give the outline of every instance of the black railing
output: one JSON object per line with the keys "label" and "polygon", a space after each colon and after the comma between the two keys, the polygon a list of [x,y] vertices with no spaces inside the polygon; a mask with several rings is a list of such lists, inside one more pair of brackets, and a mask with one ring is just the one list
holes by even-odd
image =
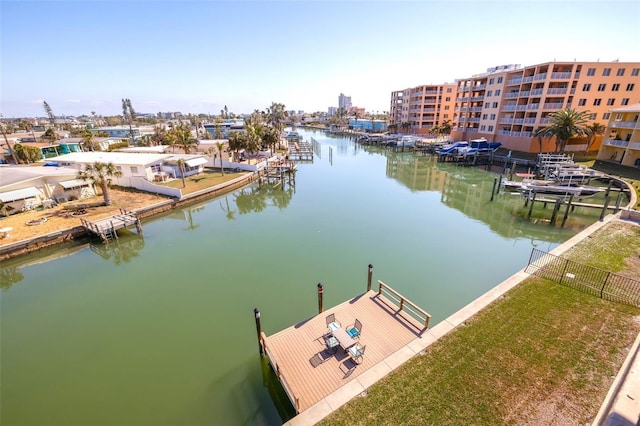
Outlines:
{"label": "black railing", "polygon": [[640,307],[640,281],[618,274],[560,257],[534,248],[531,253],[528,266],[524,271],[538,277],[555,281],[563,285],[574,288],[586,293],[608,300]]}

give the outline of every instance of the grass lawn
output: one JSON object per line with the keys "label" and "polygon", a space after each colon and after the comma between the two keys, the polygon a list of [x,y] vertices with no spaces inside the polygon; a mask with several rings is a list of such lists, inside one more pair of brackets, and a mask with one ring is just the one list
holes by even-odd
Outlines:
{"label": "grass lawn", "polygon": [[181,189],[183,194],[187,194],[215,186],[239,177],[249,172],[243,171],[238,172],[225,169],[224,176],[219,169],[210,169],[206,168],[203,173],[185,178],[186,187],[183,188],[183,182],[181,178],[176,179],[162,184],[160,185]]}
{"label": "grass lawn", "polygon": [[[369,389],[367,396],[351,401],[320,424],[399,424],[416,425],[470,424],[485,425],[508,424],[584,424],[596,414],[632,342],[640,330],[640,308],[608,302],[543,279],[531,277],[456,330],[429,347],[424,355],[415,358]],[[637,264],[640,251],[640,227],[626,224],[613,232],[608,227],[574,248],[566,257],[592,262],[604,245],[613,245],[618,248],[605,255],[606,261],[595,265],[624,272],[631,266],[620,259],[630,256]],[[613,234],[618,234],[619,239],[608,239]]]}

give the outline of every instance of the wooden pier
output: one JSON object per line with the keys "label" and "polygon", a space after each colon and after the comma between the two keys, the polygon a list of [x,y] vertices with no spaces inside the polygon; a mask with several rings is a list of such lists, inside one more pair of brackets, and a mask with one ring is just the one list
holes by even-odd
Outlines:
{"label": "wooden pier", "polygon": [[[258,331],[261,351],[265,354],[297,413],[305,411],[372,368],[387,371],[398,366],[398,356],[408,344],[422,337],[429,325],[430,315],[382,282],[378,280],[378,289],[368,291],[322,313],[322,287],[319,285],[319,314],[270,336]],[[340,346],[334,354],[326,348],[324,338],[327,333],[326,317],[333,313],[337,322],[344,328],[358,320],[363,324],[358,344],[367,346],[361,364],[356,364]],[[256,310],[256,321],[259,326],[259,311]]]}
{"label": "wooden pier", "polygon": [[83,225],[87,230],[101,238],[103,242],[107,243],[110,241],[118,238],[117,230],[130,227],[135,226],[139,235],[142,235],[142,228],[141,223],[136,213],[124,209],[120,209],[120,213],[112,216],[94,221],[88,221],[81,218],[81,221]]}
{"label": "wooden pier", "polygon": [[296,141],[292,142],[289,142],[289,147],[287,156],[289,160],[294,161],[308,161],[313,162],[314,156],[312,145],[310,142],[300,141]]}

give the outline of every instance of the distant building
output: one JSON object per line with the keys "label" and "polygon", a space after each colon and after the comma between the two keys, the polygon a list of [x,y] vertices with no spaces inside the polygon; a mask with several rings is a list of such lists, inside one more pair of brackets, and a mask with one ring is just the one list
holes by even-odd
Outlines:
{"label": "distant building", "polygon": [[350,129],[366,131],[367,132],[379,133],[387,131],[387,124],[385,120],[356,119],[349,119],[349,127]]}
{"label": "distant building", "polygon": [[233,119],[223,119],[221,123],[204,124],[204,128],[211,135],[213,139],[217,139],[216,132],[216,128],[220,131],[223,139],[228,139],[230,131],[244,131],[245,127],[244,120],[240,119],[239,120]]}
{"label": "distant building", "polygon": [[424,135],[428,134],[432,128],[447,120],[452,121],[454,117],[454,111],[456,96],[456,85],[452,83],[437,85],[425,85],[392,92],[389,116],[389,124],[394,126],[396,132],[420,134]]}
{"label": "distant building", "polygon": [[342,108],[347,111],[352,107],[351,97],[347,96],[342,93],[340,93],[338,100],[338,108]]}
{"label": "distant building", "polygon": [[140,128],[134,127],[130,130],[129,126],[112,126],[108,127],[101,127],[88,130],[93,133],[103,132],[107,133],[109,137],[114,138],[130,139],[131,135],[131,130],[133,133],[134,141],[141,137]]}
{"label": "distant building", "polygon": [[636,103],[631,105],[611,110],[610,111],[610,118],[603,136],[602,144],[599,150],[597,158],[603,160],[615,161],[623,165],[630,166],[640,167],[640,103]]}
{"label": "distant building", "polygon": [[348,111],[349,114],[351,115],[355,115],[358,117],[364,117],[365,113],[365,108],[355,107],[357,106],[352,106]]}
{"label": "distant building", "polygon": [[331,116],[335,116],[337,113],[337,107],[328,107],[328,115]]}

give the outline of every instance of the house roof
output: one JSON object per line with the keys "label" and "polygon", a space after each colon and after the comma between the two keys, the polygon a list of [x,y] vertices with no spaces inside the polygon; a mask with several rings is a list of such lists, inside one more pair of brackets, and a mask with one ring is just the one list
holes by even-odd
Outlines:
{"label": "house roof", "polygon": [[42,195],[43,194],[34,187],[29,187],[25,188],[11,191],[1,192],[0,195],[0,201],[5,202],[10,202]]}
{"label": "house roof", "polygon": [[85,164],[98,162],[105,163],[112,163],[116,165],[125,165],[144,166],[165,160],[172,155],[168,154],[129,153],[119,152],[102,152],[97,151],[93,152],[76,152],[47,159],[50,161],[74,163],[80,163]]}
{"label": "house roof", "polygon": [[77,174],[77,170],[72,168],[64,167],[25,166],[2,166],[0,169],[0,188],[10,186],[22,182],[34,179],[40,179],[50,177],[65,177],[74,178]]}

